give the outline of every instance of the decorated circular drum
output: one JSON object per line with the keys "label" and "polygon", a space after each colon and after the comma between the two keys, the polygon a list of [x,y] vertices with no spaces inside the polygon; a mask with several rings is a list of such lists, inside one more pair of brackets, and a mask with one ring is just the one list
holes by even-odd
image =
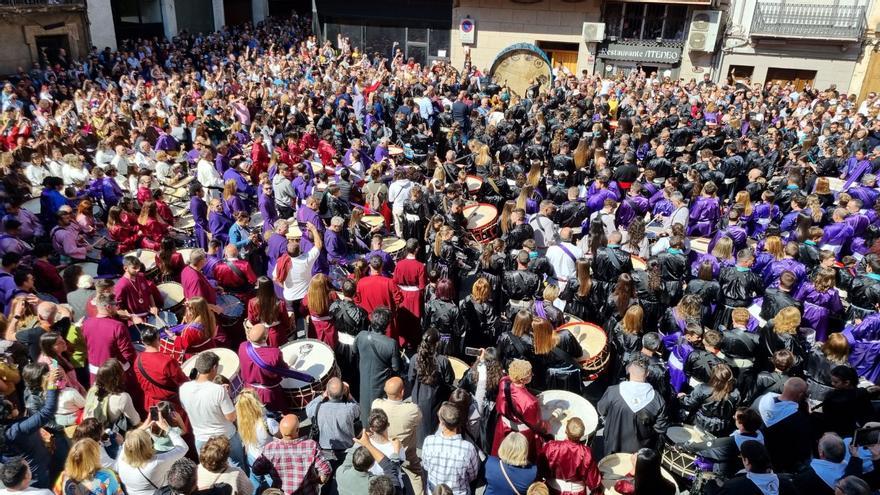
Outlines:
{"label": "decorated circular drum", "polygon": [[644,271],[647,267],[646,261],[640,257],[635,255],[631,255],[631,260],[634,270],[640,270]]}
{"label": "decorated circular drum", "polygon": [[467,189],[471,193],[475,193],[479,191],[484,181],[481,177],[474,175],[468,175],[465,180],[466,180]]}
{"label": "decorated circular drum", "polygon": [[194,250],[194,248],[183,248],[185,249],[180,249],[176,251],[180,254],[181,254],[183,260],[185,264],[189,264],[190,262],[190,256]]}
{"label": "decorated circular drum", "polygon": [[263,216],[261,212],[257,211],[251,215],[249,226],[252,229],[262,228],[263,222]]}
{"label": "decorated circular drum", "polygon": [[385,237],[382,241],[382,251],[386,252],[394,257],[400,254],[405,249],[406,245],[406,241],[403,240],[396,237]]}
{"label": "decorated circular drum", "polygon": [[389,155],[393,157],[401,155],[403,155],[404,151],[405,150],[401,147],[392,145],[389,145],[388,148]]}
{"label": "decorated circular drum", "polygon": [[681,426],[672,426],[668,428],[666,434],[668,438],[672,443],[677,445],[695,442],[702,442],[711,439],[712,436],[691,425],[685,425]]}
{"label": "decorated circular drum", "polygon": [[[605,489],[604,493],[607,495],[623,495],[614,489],[615,484],[620,480],[625,479],[632,481],[634,470],[634,454],[628,453],[617,453],[606,456],[598,462],[598,468],[603,478],[602,482]],[[670,473],[665,469],[661,467],[661,475],[676,486],[676,495],[680,493],[678,486]]]}
{"label": "decorated circular drum", "polygon": [[[231,381],[237,380],[240,370],[240,362],[237,353],[229,349],[219,347],[202,352],[211,352],[217,355],[220,360],[218,369],[218,373]],[[181,366],[185,375],[189,375],[194,368],[198,354],[186,360]]]}
{"label": "decorated circular drum", "polygon": [[478,204],[467,206],[463,209],[463,214],[467,220],[468,224],[467,225],[468,230],[479,230],[494,223],[498,215],[497,208],[489,204],[481,203]]}
{"label": "decorated circular drum", "polygon": [[384,218],[380,215],[366,215],[361,218],[361,222],[371,228],[383,226],[384,222]]}
{"label": "decorated circular drum", "polygon": [[453,370],[454,376],[456,381],[460,381],[464,376],[469,368],[469,366],[463,361],[457,358],[453,357],[447,357]]}
{"label": "decorated circular drum", "polygon": [[184,300],[184,291],[183,287],[180,283],[172,282],[167,282],[156,285],[158,289],[163,298],[163,310],[173,310],[180,306]]}
{"label": "decorated circular drum", "polygon": [[[285,362],[293,369],[307,374],[319,380],[331,373],[335,367],[335,356],[333,350],[323,342],[315,339],[302,339],[280,346]],[[280,383],[284,389],[299,389],[312,385],[292,378],[286,378]]]}
{"label": "decorated circular drum", "polygon": [[98,264],[91,262],[85,262],[83,263],[79,263],[79,265],[82,269],[84,274],[89,275],[93,277],[98,277]]}
{"label": "decorated circular drum", "polygon": [[178,223],[177,227],[178,229],[190,231],[194,229],[195,225],[195,221],[192,215],[187,214],[178,218]]}
{"label": "decorated circular drum", "polygon": [[700,254],[708,254],[708,247],[711,239],[707,237],[698,237],[690,240],[690,246],[692,250]]}
{"label": "decorated circular drum", "polygon": [[583,422],[585,427],[584,440],[597,430],[599,418],[597,411],[591,403],[579,395],[564,390],[548,390],[541,393],[537,396],[540,403],[541,417],[549,426],[548,432],[554,435],[557,440],[566,440],[566,423],[573,418],[580,418]]}
{"label": "decorated circular drum", "polygon": [[41,202],[39,197],[33,198],[22,203],[21,207],[28,210],[35,215],[39,215],[41,212]]}
{"label": "decorated circular drum", "polygon": [[131,251],[124,254],[124,256],[134,256],[140,259],[141,262],[144,266],[144,272],[151,272],[157,268],[156,263],[157,252],[152,250],[146,249],[139,249],[137,250]]}
{"label": "decorated circular drum", "polygon": [[601,373],[607,365],[609,359],[607,335],[603,329],[597,325],[587,322],[572,322],[560,326],[556,331],[568,330],[575,338],[581,346],[583,350],[583,354],[579,360],[587,371],[595,373]]}

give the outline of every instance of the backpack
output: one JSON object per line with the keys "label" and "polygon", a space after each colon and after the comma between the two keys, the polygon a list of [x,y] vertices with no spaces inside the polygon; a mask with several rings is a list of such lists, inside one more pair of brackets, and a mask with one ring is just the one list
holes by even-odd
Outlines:
{"label": "backpack", "polygon": [[127,417],[122,413],[116,421],[111,421],[109,411],[109,395],[99,399],[97,395],[97,388],[93,387],[88,391],[83,412],[83,417],[86,418],[90,417],[95,419],[104,429],[108,429],[118,433],[124,433],[128,431],[130,426]]}
{"label": "backpack", "polygon": [[385,195],[382,191],[380,186],[376,184],[375,192],[368,187],[364,187],[366,195],[365,197],[366,201],[366,205],[374,212],[377,213],[381,210],[382,204],[386,201]]}

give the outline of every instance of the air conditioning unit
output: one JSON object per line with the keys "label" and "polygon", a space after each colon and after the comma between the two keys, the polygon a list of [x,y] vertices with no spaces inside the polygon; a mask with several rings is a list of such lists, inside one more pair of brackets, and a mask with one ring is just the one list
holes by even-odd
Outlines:
{"label": "air conditioning unit", "polygon": [[590,43],[593,42],[600,42],[604,40],[605,32],[605,23],[585,22],[584,21],[582,33],[584,42]]}
{"label": "air conditioning unit", "polygon": [[720,27],[721,15],[721,11],[709,10],[697,10],[692,13],[692,17],[690,25],[688,41],[688,50],[693,51],[711,52],[714,51]]}

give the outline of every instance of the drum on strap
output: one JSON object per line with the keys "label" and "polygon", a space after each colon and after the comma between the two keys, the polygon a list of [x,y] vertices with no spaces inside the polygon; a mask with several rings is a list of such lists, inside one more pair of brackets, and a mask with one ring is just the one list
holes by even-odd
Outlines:
{"label": "drum on strap", "polygon": [[610,354],[608,348],[608,340],[606,332],[600,326],[587,322],[574,322],[567,323],[557,328],[557,331],[568,330],[580,344],[583,350],[583,354],[579,361],[582,365],[585,372],[587,380],[594,380],[606,370],[610,359]]}
{"label": "drum on strap", "polygon": [[35,215],[40,215],[41,211],[41,204],[40,197],[36,197],[26,201],[22,203],[21,207],[29,211]]}
{"label": "drum on strap", "polygon": [[217,297],[217,305],[222,308],[222,313],[218,314],[218,319],[221,326],[226,327],[233,327],[240,323],[243,318],[245,311],[245,305],[240,299],[230,294],[224,294]]}
{"label": "drum on strap", "polygon": [[385,219],[380,215],[366,215],[361,218],[362,223],[370,228],[380,227],[384,225]]}
{"label": "drum on strap", "polygon": [[846,183],[845,180],[833,177],[826,177],[829,183],[829,187],[832,192],[842,192]]}
{"label": "drum on strap", "polygon": [[190,235],[192,235],[194,231],[195,227],[195,221],[193,216],[189,214],[178,217],[178,222],[177,229],[184,231]]}
{"label": "drum on strap", "polygon": [[163,298],[163,307],[160,309],[173,312],[179,311],[183,307],[184,297],[184,292],[183,287],[180,283],[172,282],[167,282],[156,285],[158,289]]}
{"label": "drum on strap", "polygon": [[194,248],[183,248],[185,249],[180,249],[176,251],[180,254],[182,258],[184,262],[187,266],[190,262],[190,256],[191,254],[194,250]]}
{"label": "drum on strap", "polygon": [[289,240],[292,239],[302,239],[302,231],[295,217],[288,218],[288,231],[286,236]]}
{"label": "drum on strap", "polygon": [[406,241],[395,237],[385,237],[382,241],[382,251],[387,253],[396,260],[402,257],[406,247]]}
{"label": "drum on strap", "polygon": [[138,258],[144,266],[144,274],[149,277],[155,275],[158,270],[156,262],[157,252],[149,249],[138,249],[126,253],[122,256],[133,256]]}
{"label": "drum on strap", "polygon": [[463,209],[463,214],[467,220],[467,229],[477,241],[484,244],[494,240],[497,236],[497,222],[498,212],[496,207],[490,204],[484,203],[467,206]]}
{"label": "drum on strap", "polygon": [[142,343],[142,339],[141,335],[143,330],[149,327],[152,328],[156,328],[155,326],[147,323],[141,323],[137,324],[133,324],[128,327],[130,338],[133,343]]}
{"label": "drum on strap", "polygon": [[484,181],[481,177],[474,175],[467,175],[465,180],[467,188],[469,195],[476,196],[482,187]]}
{"label": "drum on strap", "polygon": [[645,271],[647,267],[646,260],[640,257],[635,255],[631,255],[631,259],[632,265],[634,270],[638,270]]}
{"label": "drum on strap", "polygon": [[708,254],[708,247],[711,239],[707,237],[700,237],[698,238],[694,238],[690,240],[690,245],[691,249],[697,253],[702,254]]}
{"label": "drum on strap", "polygon": [[566,426],[568,421],[574,418],[580,418],[583,422],[585,427],[584,440],[590,437],[597,429],[599,420],[598,413],[592,404],[584,398],[571,392],[560,390],[548,390],[541,393],[537,396],[540,403],[541,418],[548,423],[548,433],[554,435],[557,440],[566,440]]}
{"label": "drum on strap", "polygon": [[230,381],[230,394],[234,399],[242,389],[243,385],[240,375],[240,362],[238,356],[234,351],[224,348],[213,348],[192,356],[181,365],[184,374],[194,379],[196,375],[195,364],[198,356],[204,353],[212,353],[218,356],[219,360],[218,373]]}
{"label": "drum on strap", "polygon": [[[598,468],[602,476],[602,483],[605,489],[605,495],[623,495],[615,489],[615,484],[622,480],[633,481],[634,469],[634,458],[635,454],[625,453],[617,453],[606,456],[598,462]],[[675,494],[678,495],[680,491],[675,480],[667,470],[661,467],[661,476],[674,484],[676,488]]]}
{"label": "drum on strap", "polygon": [[149,315],[146,319],[149,324],[157,328],[164,328],[173,326],[178,324],[179,320],[176,314],[170,311],[166,311],[159,311],[158,315]]}
{"label": "drum on strap", "polygon": [[451,366],[454,374],[454,378],[456,382],[460,381],[468,371],[469,367],[465,362],[455,357],[447,356]]}
{"label": "drum on strap", "polygon": [[323,392],[328,381],[333,377],[338,377],[340,373],[335,361],[335,356],[333,350],[323,342],[315,339],[302,339],[280,346],[285,361],[291,368],[314,377],[316,381],[312,383],[307,383],[291,378],[286,378],[281,382],[281,386],[286,392],[294,409],[304,409],[309,402]]}
{"label": "drum on strap", "polygon": [[714,437],[691,425],[673,426],[667,429],[666,436],[668,441],[664,449],[661,462],[663,467],[675,475],[685,480],[694,480],[700,471],[696,463],[697,457],[696,455],[686,451],[681,447],[685,444],[710,440]]}

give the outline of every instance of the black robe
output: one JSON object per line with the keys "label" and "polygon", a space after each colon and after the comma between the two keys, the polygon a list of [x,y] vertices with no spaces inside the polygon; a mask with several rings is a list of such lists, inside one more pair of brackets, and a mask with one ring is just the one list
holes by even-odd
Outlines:
{"label": "black robe", "polygon": [[470,347],[483,348],[493,346],[497,338],[499,324],[495,308],[491,301],[483,303],[477,302],[473,300],[470,294],[460,304],[460,312],[461,320],[464,325],[464,347]]}
{"label": "black robe", "polygon": [[[725,483],[715,495],[764,495],[757,485],[749,479],[744,474],[731,479]],[[784,477],[779,477],[779,495],[799,495],[799,493],[792,483]]]}
{"label": "black robe", "polygon": [[665,434],[668,425],[666,409],[666,403],[660,393],[655,393],[648,404],[636,412],[631,409],[622,396],[620,390],[622,384],[609,387],[598,403],[597,410],[604,418],[604,451],[610,453],[630,453],[635,452],[642,448],[658,448]]}
{"label": "black robe", "polygon": [[571,278],[567,283],[565,288],[560,295],[560,299],[566,301],[565,312],[588,322],[599,322],[602,308],[605,302],[600,291],[594,283],[590,291],[583,297],[578,295],[580,287],[579,281],[575,278]]}
{"label": "black robe", "polygon": [[417,360],[414,356],[410,361],[407,379],[411,392],[411,399],[413,403],[417,404],[421,412],[421,419],[417,436],[417,445],[421,445],[426,436],[434,434],[438,428],[439,420],[437,414],[442,403],[449,398],[454,380],[454,373],[447,357],[442,355],[435,355],[436,369],[433,384],[422,383],[416,369]]}
{"label": "black robe", "polygon": [[382,333],[369,331],[360,333],[356,338],[354,348],[360,374],[360,392],[358,397],[361,408],[361,418],[368,418],[373,400],[382,396],[386,380],[394,376],[400,376],[403,372],[403,365],[401,361],[400,350],[397,340],[388,337]]}
{"label": "black robe", "polygon": [[459,308],[454,302],[446,301],[438,299],[433,299],[425,304],[422,319],[422,329],[426,330],[433,327],[440,333],[440,344],[438,348],[438,353],[452,355],[457,354],[461,351],[460,347],[461,339],[464,329]]}
{"label": "black robe", "polygon": [[787,307],[792,306],[796,307],[803,314],[802,304],[798,301],[794,299],[790,293],[777,288],[768,288],[765,292],[760,313],[760,317],[765,320],[773,319],[780,310]]}

